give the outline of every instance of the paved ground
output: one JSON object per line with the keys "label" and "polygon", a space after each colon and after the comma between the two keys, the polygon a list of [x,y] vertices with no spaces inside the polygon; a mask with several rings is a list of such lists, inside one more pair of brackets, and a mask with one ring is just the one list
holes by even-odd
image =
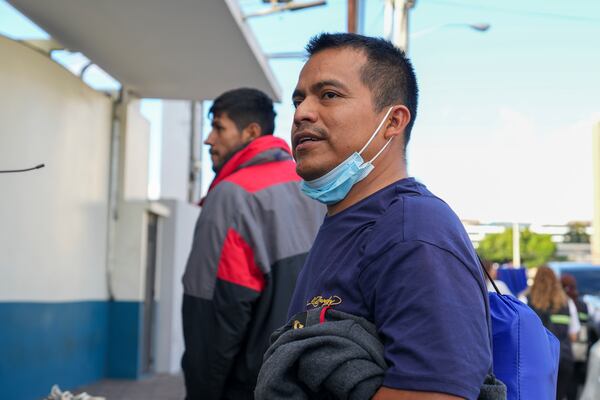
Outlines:
{"label": "paved ground", "polygon": [[85,391],[89,394],[95,396],[102,396],[109,400],[183,400],[185,394],[183,378],[181,375],[175,375],[159,374],[138,381],[120,380],[104,380],[91,385],[72,390],[72,393],[77,394]]}

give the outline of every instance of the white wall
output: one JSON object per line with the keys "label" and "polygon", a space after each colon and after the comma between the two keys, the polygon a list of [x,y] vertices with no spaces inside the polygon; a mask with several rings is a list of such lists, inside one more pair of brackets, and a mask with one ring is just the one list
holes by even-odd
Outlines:
{"label": "white wall", "polygon": [[159,285],[157,292],[157,299],[159,305],[156,362],[156,372],[175,373],[180,370],[181,357],[184,349],[181,314],[181,310],[183,291],[181,280],[191,247],[195,224],[200,211],[199,207],[190,204],[184,201],[174,200],[160,200],[170,211],[170,216],[162,221],[161,233],[159,269],[157,274]]}
{"label": "white wall", "polygon": [[125,142],[126,152],[124,176],[124,193],[123,195],[125,200],[146,200],[148,195],[149,157],[150,135],[150,124],[146,118],[140,112],[140,100],[132,100],[128,105],[127,109],[126,124],[126,137]]}
{"label": "white wall", "polygon": [[106,270],[107,208],[109,172],[109,150],[111,126],[111,102],[109,98],[91,89],[70,73],[43,55],[9,39],[0,36],[0,169],[22,168],[44,162],[47,168],[20,174],[0,174],[0,300],[45,301],[62,301],[106,298]]}

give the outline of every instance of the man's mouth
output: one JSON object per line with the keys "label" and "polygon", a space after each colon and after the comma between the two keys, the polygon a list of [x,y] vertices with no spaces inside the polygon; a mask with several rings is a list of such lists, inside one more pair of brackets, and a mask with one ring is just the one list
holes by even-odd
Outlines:
{"label": "man's mouth", "polygon": [[309,141],[316,141],[320,140],[315,138],[309,137],[303,137],[305,138],[301,138],[298,142],[299,145]]}
{"label": "man's mouth", "polygon": [[293,137],[293,144],[295,149],[298,149],[298,147],[305,147],[311,143],[316,142],[323,140],[323,138],[311,132],[303,131],[304,132],[296,133]]}

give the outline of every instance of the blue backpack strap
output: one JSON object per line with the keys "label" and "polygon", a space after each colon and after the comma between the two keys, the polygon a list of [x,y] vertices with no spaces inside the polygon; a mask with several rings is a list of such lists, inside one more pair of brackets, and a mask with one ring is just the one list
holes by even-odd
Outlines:
{"label": "blue backpack strap", "polygon": [[[493,358],[493,336],[491,322],[491,315],[490,310],[489,299],[487,295],[487,291],[483,293],[486,312],[486,317],[488,329],[488,334],[490,345],[490,350]],[[482,269],[485,275],[490,281],[495,289],[496,293],[501,294],[493,280],[487,271],[479,255],[477,253],[477,258]],[[493,359],[492,361],[489,372],[493,377]]]}
{"label": "blue backpack strap", "polygon": [[[492,362],[487,376],[481,388],[478,400],[507,400],[507,389],[506,385],[495,377],[493,369],[493,337],[491,319],[491,314],[489,300],[485,286],[482,294],[484,298],[486,313],[486,317],[488,329],[488,334],[490,346],[490,350],[492,357]],[[496,292],[500,295],[500,292],[489,274],[485,268],[481,259],[477,253],[477,258],[484,273],[492,284]]]}

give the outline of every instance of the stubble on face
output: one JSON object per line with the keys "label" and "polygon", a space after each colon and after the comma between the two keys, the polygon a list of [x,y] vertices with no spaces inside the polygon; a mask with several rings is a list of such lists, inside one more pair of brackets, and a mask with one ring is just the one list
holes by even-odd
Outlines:
{"label": "stubble on face", "polygon": [[239,130],[233,120],[228,117],[227,113],[223,113],[213,118],[212,123],[212,130],[204,143],[210,146],[209,152],[213,166],[211,167],[215,173],[218,173],[223,166],[231,157],[234,154],[246,145],[243,139],[243,135]]}

